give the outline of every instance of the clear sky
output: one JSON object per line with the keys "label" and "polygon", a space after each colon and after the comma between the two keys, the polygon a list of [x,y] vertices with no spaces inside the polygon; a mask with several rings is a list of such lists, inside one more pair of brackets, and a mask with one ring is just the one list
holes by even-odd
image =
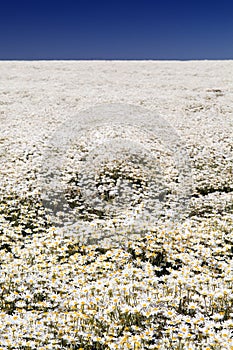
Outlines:
{"label": "clear sky", "polygon": [[233,0],[143,0],[139,1],[127,0],[55,0],[1,0],[0,5],[0,59],[20,59],[24,60],[35,59],[194,59],[233,59]]}

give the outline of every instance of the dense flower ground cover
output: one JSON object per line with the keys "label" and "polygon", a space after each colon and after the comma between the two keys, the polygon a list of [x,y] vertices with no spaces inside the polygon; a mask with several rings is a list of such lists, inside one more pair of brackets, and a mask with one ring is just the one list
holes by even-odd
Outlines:
{"label": "dense flower ground cover", "polygon": [[[177,180],[177,170],[171,159],[172,155],[158,144],[153,151],[155,156],[160,151],[160,175],[164,175],[167,193],[163,209],[165,214],[144,222],[132,220],[132,210],[136,209],[135,216],[139,215],[144,202],[143,194],[148,195],[147,173],[143,167],[135,167],[127,160],[123,165],[119,159],[106,167],[100,166],[95,181],[96,190],[107,206],[117,196],[116,191],[117,180],[122,180],[126,187],[131,183],[131,200],[126,202],[129,212],[123,209],[123,215],[114,212],[113,205],[108,212],[93,210],[93,205],[80,195],[83,189],[78,176],[79,163],[88,152],[87,133],[78,145],[82,150],[69,148],[63,180],[67,202],[76,213],[77,222],[62,224],[64,216],[58,211],[56,221],[43,200],[39,178],[42,163],[45,159],[40,142],[25,146],[21,141],[26,137],[22,134],[8,140],[7,133],[1,136],[0,209],[0,350],[63,349],[123,349],[168,349],[233,350],[233,212],[232,141],[228,134],[221,134],[219,130],[218,140],[204,146],[194,138],[187,139],[185,144],[192,176],[192,186],[184,215],[180,220],[171,219],[169,208],[176,202]],[[130,137],[139,140],[141,135],[129,129]],[[190,107],[186,113],[200,113],[191,111]],[[208,94],[220,94],[211,90]]]}
{"label": "dense flower ground cover", "polygon": [[203,164],[195,160],[197,177],[193,201],[190,206],[188,216],[180,223],[150,223],[139,230],[131,224],[126,227],[116,223],[117,219],[91,219],[83,226],[72,227],[72,233],[65,227],[55,227],[46,213],[39,195],[33,187],[34,177],[30,174],[23,190],[16,192],[8,179],[2,191],[2,199],[0,208],[1,228],[1,315],[1,334],[0,341],[2,349],[157,349],[232,349],[233,286],[232,206],[228,198],[218,208],[218,198],[210,198],[208,202],[202,198],[209,195],[199,193],[204,191],[221,194],[221,188],[231,188],[232,182],[229,163],[219,162],[219,167],[223,167],[220,173],[226,176],[206,182],[201,177],[207,170],[208,163]]}
{"label": "dense flower ground cover", "polygon": [[16,226],[7,222],[2,218],[1,234],[2,238],[1,251],[1,349],[10,349],[157,349],[233,349],[232,334],[233,299],[232,286],[233,282],[232,269],[232,218],[225,216],[224,221],[217,218],[203,219],[200,224],[190,221],[177,228],[155,227],[148,228],[143,237],[135,235],[134,239],[122,241],[120,247],[109,246],[105,248],[102,244],[83,245],[78,238],[66,236],[62,231],[53,227],[46,228],[41,221],[37,230],[27,229],[23,231],[22,225]]}

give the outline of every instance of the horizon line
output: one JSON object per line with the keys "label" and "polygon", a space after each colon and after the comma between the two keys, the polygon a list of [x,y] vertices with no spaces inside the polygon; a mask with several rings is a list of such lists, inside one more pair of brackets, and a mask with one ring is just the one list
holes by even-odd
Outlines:
{"label": "horizon line", "polygon": [[233,60],[233,58],[183,58],[185,59],[179,58],[0,58],[0,61],[229,61]]}

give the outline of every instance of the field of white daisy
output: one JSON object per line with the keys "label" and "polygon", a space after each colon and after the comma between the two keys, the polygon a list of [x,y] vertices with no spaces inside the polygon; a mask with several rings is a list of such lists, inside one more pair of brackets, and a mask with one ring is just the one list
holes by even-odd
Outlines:
{"label": "field of white daisy", "polygon": [[165,350],[233,350],[233,113],[233,87],[232,83],[233,61],[187,61],[36,61],[26,62],[2,61],[0,65],[0,265],[0,350],[66,350],[158,349]]}

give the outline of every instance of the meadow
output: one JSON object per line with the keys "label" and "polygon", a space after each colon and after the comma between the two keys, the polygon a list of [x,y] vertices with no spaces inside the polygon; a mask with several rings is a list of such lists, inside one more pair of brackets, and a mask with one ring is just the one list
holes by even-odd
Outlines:
{"label": "meadow", "polygon": [[81,62],[0,62],[0,70],[3,82],[0,88],[0,315],[0,350],[88,349],[92,350],[113,349],[233,350],[233,181],[232,132],[233,90],[230,77],[233,67],[232,61],[162,62]]}

